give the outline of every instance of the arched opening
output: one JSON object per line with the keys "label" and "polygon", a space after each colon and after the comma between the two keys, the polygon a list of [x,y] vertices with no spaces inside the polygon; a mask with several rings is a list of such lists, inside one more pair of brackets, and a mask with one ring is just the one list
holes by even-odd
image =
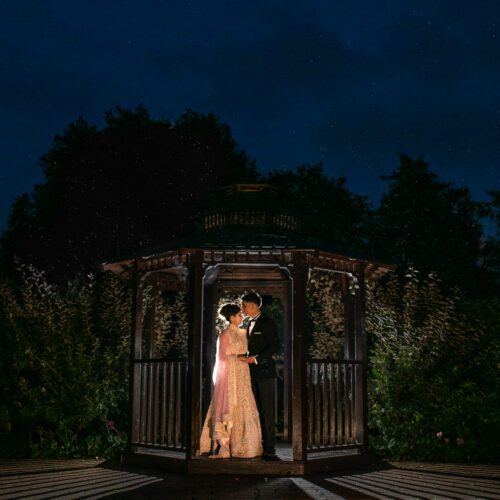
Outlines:
{"label": "arched opening", "polygon": [[278,454],[285,458],[291,459],[291,428],[292,422],[291,399],[292,364],[291,360],[292,312],[291,306],[292,282],[289,271],[274,265],[268,266],[230,265],[219,265],[206,274],[210,277],[205,280],[205,315],[202,351],[203,360],[202,367],[202,415],[205,416],[211,399],[213,386],[211,380],[215,358],[217,334],[224,324],[218,316],[219,308],[226,302],[238,302],[242,294],[251,291],[259,292],[263,300],[262,310],[273,318],[277,326],[281,342],[281,350],[275,357],[276,361],[277,375],[275,386],[276,405],[275,410],[275,425],[278,444]]}

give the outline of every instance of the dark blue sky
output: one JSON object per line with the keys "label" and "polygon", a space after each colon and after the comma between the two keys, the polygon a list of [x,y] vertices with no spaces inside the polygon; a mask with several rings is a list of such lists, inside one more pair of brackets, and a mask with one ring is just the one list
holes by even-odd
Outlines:
{"label": "dark blue sky", "polygon": [[387,184],[379,179],[397,167],[397,152],[425,156],[442,179],[470,187],[476,199],[486,199],[486,190],[500,187],[500,0],[392,0],[264,1],[80,1],[14,1],[0,3],[0,230],[4,227],[12,199],[43,179],[36,159],[49,149],[53,135],[80,115],[100,125],[105,111],[118,104],[124,107],[146,106],[153,116],[174,119],[186,108],[215,113],[231,126],[234,136],[263,171],[322,161],[328,174],[346,176],[351,190],[371,196],[375,202]]}

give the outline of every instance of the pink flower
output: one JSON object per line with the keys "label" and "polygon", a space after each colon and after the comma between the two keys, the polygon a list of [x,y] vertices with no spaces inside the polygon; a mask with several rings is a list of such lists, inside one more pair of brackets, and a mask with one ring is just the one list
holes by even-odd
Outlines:
{"label": "pink flower", "polygon": [[463,445],[465,442],[464,438],[460,437],[457,437],[456,440],[457,445]]}
{"label": "pink flower", "polygon": [[108,430],[116,430],[115,426],[115,422],[112,420],[106,420],[106,426]]}
{"label": "pink flower", "polygon": [[443,437],[443,432],[439,431],[441,432],[437,432],[436,435],[437,439],[441,440]]}
{"label": "pink flower", "polygon": [[450,444],[451,440],[451,438],[447,436],[443,438],[445,439],[444,440],[445,444]]}

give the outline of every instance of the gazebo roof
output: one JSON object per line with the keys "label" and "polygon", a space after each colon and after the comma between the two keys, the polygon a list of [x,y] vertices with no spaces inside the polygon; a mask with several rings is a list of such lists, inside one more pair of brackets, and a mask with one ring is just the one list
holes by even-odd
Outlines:
{"label": "gazebo roof", "polygon": [[377,279],[387,272],[393,270],[396,266],[378,262],[363,254],[307,236],[302,232],[300,216],[293,213],[293,210],[277,202],[279,195],[273,187],[266,184],[234,184],[217,192],[200,213],[193,231],[180,240],[142,250],[141,255],[103,264],[104,269],[126,277],[132,273],[137,265],[138,272],[165,269],[181,264],[186,264],[193,253],[198,250],[203,252],[205,264],[278,264],[286,266],[291,264],[295,253],[300,252],[304,253],[310,266],[351,272],[361,264],[368,279]]}

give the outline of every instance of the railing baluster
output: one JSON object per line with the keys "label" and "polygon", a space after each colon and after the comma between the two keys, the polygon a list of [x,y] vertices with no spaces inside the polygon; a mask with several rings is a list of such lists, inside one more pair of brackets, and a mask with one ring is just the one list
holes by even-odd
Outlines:
{"label": "railing baluster", "polygon": [[148,382],[147,409],[146,438],[148,444],[152,444],[152,436],[153,424],[152,420],[153,406],[154,380],[153,373],[154,363],[149,363],[148,370]]}
{"label": "railing baluster", "polygon": [[312,447],[313,419],[314,397],[313,389],[312,376],[312,364],[308,362],[307,367],[307,383],[308,405],[308,448],[311,449]]}
{"label": "railing baluster", "polygon": [[346,439],[346,427],[347,423],[346,418],[346,401],[347,395],[345,389],[346,364],[340,366],[342,379],[341,378],[342,401],[342,444],[347,444]]}
{"label": "railing baluster", "polygon": [[[185,401],[186,400],[182,399],[182,409],[181,407],[182,415],[181,421],[182,425],[182,446],[184,449],[187,445],[186,436],[186,421],[185,414],[186,416],[185,405]],[[181,362],[182,386],[182,395],[186,394],[186,384],[187,366],[186,362]]]}
{"label": "railing baluster", "polygon": [[146,430],[147,402],[147,397],[148,375],[148,364],[146,363],[141,366],[141,386],[140,409],[140,442],[145,444],[146,440]]}
{"label": "railing baluster", "polygon": [[352,429],[352,440],[354,444],[357,444],[357,434],[355,422],[356,422],[356,386],[355,379],[356,365],[353,364],[351,367],[351,415],[352,423],[351,421]]}
{"label": "railing baluster", "polygon": [[168,401],[169,413],[168,418],[168,422],[167,443],[169,447],[173,446],[173,435],[174,413],[174,397],[173,393],[174,383],[174,378],[173,363],[169,362],[169,382]]}
{"label": "railing baluster", "polygon": [[346,430],[346,437],[345,444],[351,444],[352,431],[351,422],[352,422],[351,415],[351,399],[350,376],[350,365],[345,364],[344,367],[345,372],[344,379],[345,408]]}
{"label": "railing baluster", "polygon": [[315,443],[316,447],[321,447],[321,432],[320,434],[321,426],[321,399],[320,376],[320,364],[315,362],[315,391],[316,395],[315,416]]}
{"label": "railing baluster", "polygon": [[335,446],[335,396],[334,373],[334,369],[335,365],[333,363],[329,363],[329,407],[330,417],[329,440],[329,446]]}
{"label": "railing baluster", "polygon": [[160,402],[159,398],[160,392],[159,366],[159,362],[154,362],[154,376],[153,413],[153,437],[152,441],[155,445],[159,444],[159,431],[158,426],[159,420]]}
{"label": "railing baluster", "polygon": [[181,441],[181,425],[182,421],[181,416],[181,405],[182,391],[181,368],[181,362],[176,362],[177,379],[176,398],[176,423],[175,442],[175,446],[179,448],[182,444]]}
{"label": "railing baluster", "polygon": [[323,410],[322,414],[323,416],[322,421],[323,431],[322,446],[325,447],[328,445],[328,400],[327,396],[328,384],[327,367],[327,363],[322,363],[322,400]]}
{"label": "railing baluster", "polygon": [[165,441],[167,409],[167,363],[162,361],[161,366],[162,370],[161,371],[162,386],[161,387],[161,418],[160,445],[163,446],[165,445]]}
{"label": "railing baluster", "polygon": [[342,402],[341,379],[341,365],[336,363],[336,401],[337,405],[336,412],[336,444],[340,446],[342,443],[341,435],[342,415]]}

